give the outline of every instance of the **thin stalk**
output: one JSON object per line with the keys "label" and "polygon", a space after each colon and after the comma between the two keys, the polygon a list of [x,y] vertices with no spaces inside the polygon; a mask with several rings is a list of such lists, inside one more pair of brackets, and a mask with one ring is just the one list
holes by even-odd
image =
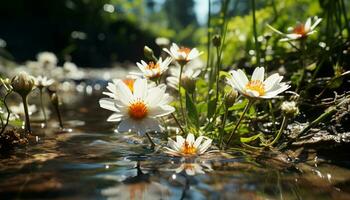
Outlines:
{"label": "thin stalk", "polygon": [[341,0],[340,4],[341,4],[342,11],[344,16],[346,27],[346,28],[348,31],[348,37],[350,37],[350,26],[349,21],[347,15],[347,13],[344,0]]}
{"label": "thin stalk", "polygon": [[337,109],[336,107],[333,107],[322,114],[316,119],[313,121],[298,134],[298,136],[301,136],[308,132],[311,128],[315,126],[326,119],[328,117],[336,113]]}
{"label": "thin stalk", "polygon": [[179,94],[180,108],[182,116],[182,118],[185,123],[186,124],[187,124],[186,117],[184,111],[184,109],[182,99],[181,88],[182,76],[184,65],[185,64],[180,64],[180,73],[179,77],[178,90]]}
{"label": "thin stalk", "polygon": [[219,146],[220,150],[222,148],[224,135],[225,130],[224,130],[228,114],[228,107],[227,109],[225,105],[225,111],[224,115],[221,129],[220,134],[220,139]]}
{"label": "thin stalk", "polygon": [[255,0],[251,0],[252,8],[253,16],[252,14],[253,22],[253,29],[255,45],[255,48],[257,60],[257,65],[260,66],[260,57],[259,44],[257,39],[258,37],[257,33],[256,20],[256,13]]}
{"label": "thin stalk", "polygon": [[207,28],[207,64],[203,74],[205,74],[207,71],[209,67],[210,63],[210,53],[211,35],[210,31],[211,25],[211,4],[210,0],[208,0],[208,11]]}
{"label": "thin stalk", "polygon": [[220,64],[221,58],[221,53],[219,47],[215,48],[217,49],[217,60],[216,75],[216,102],[217,102],[219,95],[219,76],[220,68],[221,62]]}
{"label": "thin stalk", "polygon": [[227,146],[231,143],[231,139],[232,141],[234,134],[235,136],[235,133],[244,117],[246,113],[254,102],[254,100],[250,99],[249,98],[248,102],[245,107],[242,114],[241,115],[239,119],[239,120],[231,133],[231,134],[228,140],[227,145]]}
{"label": "thin stalk", "polygon": [[59,106],[58,105],[54,105],[57,115],[59,121],[59,125],[61,129],[65,128],[63,127],[63,123],[61,115],[59,108]]}
{"label": "thin stalk", "polygon": [[40,96],[41,108],[44,118],[45,126],[47,126],[47,117],[44,106],[43,101],[43,90],[42,92],[43,88],[41,86],[39,89],[40,92]]}
{"label": "thin stalk", "polygon": [[334,5],[334,9],[336,12],[334,12],[335,18],[336,21],[339,29],[340,34],[341,36],[342,28],[343,28],[342,23],[341,16],[341,12],[337,12],[340,10],[341,10],[341,8],[340,1],[335,1]]}
{"label": "thin stalk", "polygon": [[25,113],[25,129],[26,133],[30,133],[32,132],[31,130],[30,121],[28,108],[27,99],[27,95],[23,95],[22,97],[23,105]]}
{"label": "thin stalk", "polygon": [[277,142],[281,136],[287,125],[288,119],[288,117],[286,116],[284,116],[283,119],[281,126],[276,136],[272,142],[266,145],[267,146],[271,146]]}
{"label": "thin stalk", "polygon": [[305,58],[305,39],[301,39],[300,42],[300,54],[301,52],[300,64],[302,68],[302,70],[300,78],[297,84],[296,92],[298,93],[304,80],[306,71],[305,67],[306,68],[304,60]]}
{"label": "thin stalk", "polygon": [[273,122],[273,126],[275,132],[276,129],[276,123],[275,125],[276,120],[273,110],[272,104],[270,100],[269,103],[269,108],[271,112],[270,111]]}
{"label": "thin stalk", "polygon": [[180,129],[183,133],[184,135],[185,133],[185,132],[181,125],[173,113],[171,113],[171,115],[174,119],[176,123]]}
{"label": "thin stalk", "polygon": [[152,149],[154,146],[155,148],[155,143],[153,141],[148,132],[146,132],[146,135],[149,140],[151,144]]}
{"label": "thin stalk", "polygon": [[9,94],[10,96],[11,92],[12,91],[8,92],[5,96],[3,100],[5,108],[6,108],[7,114],[6,122],[4,126],[2,127],[0,135],[5,131],[5,129],[7,126],[9,122],[10,115],[10,111],[6,102],[6,100]]}
{"label": "thin stalk", "polygon": [[4,123],[1,113],[0,115],[1,127],[3,128],[4,127]]}

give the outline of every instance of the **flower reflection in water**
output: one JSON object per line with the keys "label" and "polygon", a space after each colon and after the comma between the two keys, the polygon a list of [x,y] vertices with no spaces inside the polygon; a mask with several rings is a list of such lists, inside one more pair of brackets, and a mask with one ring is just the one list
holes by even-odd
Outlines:
{"label": "flower reflection in water", "polygon": [[150,175],[142,172],[140,165],[140,161],[137,161],[137,167],[136,165],[137,175],[135,176],[129,177],[123,180],[122,183],[109,188],[104,189],[100,192],[108,199],[129,199],[133,200],[140,199],[169,199],[170,192],[169,192],[167,187],[157,182],[152,181]]}
{"label": "flower reflection in water", "polygon": [[180,162],[178,167],[171,170],[175,172],[171,177],[174,181],[181,183],[183,186],[180,199],[185,199],[189,194],[190,196],[189,191],[191,188],[191,184],[195,183],[196,182],[195,177],[195,175],[199,175],[204,174],[207,172],[213,171],[211,165],[208,161],[196,159],[181,159],[181,162]]}
{"label": "flower reflection in water", "polygon": [[192,162],[186,163],[188,162],[181,163],[179,167],[173,170],[177,173],[177,174],[183,172],[190,176],[193,176],[197,174],[205,174],[205,172],[208,172],[213,170],[211,167],[210,163],[208,163],[204,161],[200,162],[196,162],[190,163]]}

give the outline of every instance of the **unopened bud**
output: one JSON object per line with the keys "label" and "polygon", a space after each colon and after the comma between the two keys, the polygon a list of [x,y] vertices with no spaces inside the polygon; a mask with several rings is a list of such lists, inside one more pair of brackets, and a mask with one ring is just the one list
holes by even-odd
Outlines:
{"label": "unopened bud", "polygon": [[297,105],[295,101],[284,101],[281,106],[282,113],[286,116],[293,117],[299,114],[299,107],[298,109]]}
{"label": "unopened bud", "polygon": [[219,35],[214,35],[212,39],[213,44],[216,48],[217,47],[221,46],[221,36]]}
{"label": "unopened bud", "polygon": [[56,106],[60,105],[59,104],[59,99],[56,93],[52,93],[51,96],[51,100],[52,104],[54,104]]}
{"label": "unopened bud", "polygon": [[181,85],[185,88],[187,92],[192,94],[193,92],[194,94],[195,88],[196,84],[195,86],[196,81],[195,80],[190,78],[186,76],[185,76],[181,78]]}
{"label": "unopened bud", "polygon": [[13,77],[11,81],[11,85],[13,88],[13,90],[22,96],[26,96],[33,90],[35,83],[35,79],[31,76],[25,72],[20,72],[19,74]]}
{"label": "unopened bud", "polygon": [[234,105],[234,104],[236,100],[238,95],[237,91],[233,89],[233,90],[226,94],[224,98],[225,102],[226,109],[227,108],[228,108]]}
{"label": "unopened bud", "polygon": [[149,60],[157,62],[157,59],[154,54],[153,50],[147,46],[144,46],[144,56]]}

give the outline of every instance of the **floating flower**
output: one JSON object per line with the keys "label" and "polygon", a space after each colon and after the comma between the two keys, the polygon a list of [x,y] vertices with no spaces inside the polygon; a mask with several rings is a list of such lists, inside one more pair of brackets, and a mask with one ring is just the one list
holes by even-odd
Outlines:
{"label": "floating flower", "polygon": [[54,80],[52,79],[50,79],[44,76],[39,76],[35,78],[35,85],[40,88],[47,87],[53,84],[54,82]]}
{"label": "floating flower", "polygon": [[172,61],[172,58],[168,57],[163,62],[161,57],[156,63],[152,61],[151,61],[147,63],[145,61],[141,60],[141,63],[138,63],[137,61],[137,65],[142,72],[144,77],[151,79],[154,78],[158,78],[167,70],[169,65]]}
{"label": "floating flower", "polygon": [[243,71],[239,69],[238,71],[232,70],[231,73],[231,77],[227,79],[228,83],[235,89],[243,95],[247,97],[254,98],[260,98],[267,99],[272,98],[276,96],[280,93],[288,89],[291,86],[281,81],[283,77],[276,73],[270,76],[264,81],[264,67],[257,67],[254,71],[250,81],[249,81],[247,77]]}
{"label": "floating flower", "polygon": [[169,54],[171,56],[177,61],[181,64],[185,64],[190,61],[200,56],[203,52],[199,52],[196,48],[190,49],[191,48],[181,47],[180,48],[174,43],[172,43],[172,45],[170,48],[170,49],[163,48],[163,50]]}
{"label": "floating flower", "polygon": [[193,134],[189,133],[186,139],[179,135],[176,136],[176,141],[175,141],[170,138],[168,140],[168,147],[165,147],[165,152],[171,155],[176,156],[182,157],[196,156],[204,154],[208,149],[211,146],[212,140],[203,136],[198,137],[196,140]]}
{"label": "floating flower", "polygon": [[315,33],[316,31],[315,29],[319,24],[322,20],[322,18],[318,18],[316,15],[314,18],[314,22],[312,25],[312,20],[313,20],[310,16],[305,23],[306,24],[301,23],[292,28],[292,33],[286,34],[283,33],[268,25],[268,27],[277,33],[286,37],[279,40],[282,41],[287,41],[296,40],[308,37],[310,35]]}
{"label": "floating flower", "polygon": [[121,132],[134,131],[141,135],[142,135],[149,131],[161,131],[161,126],[156,118],[167,115],[175,111],[174,107],[168,105],[171,100],[169,94],[165,93],[166,87],[164,84],[159,85],[155,87],[149,87],[146,79],[137,79],[133,85],[133,92],[126,83],[122,81],[118,81],[115,85],[114,98],[104,98],[99,101],[101,107],[108,110],[116,112],[110,116],[106,121],[113,122],[121,122],[118,127],[118,131]]}

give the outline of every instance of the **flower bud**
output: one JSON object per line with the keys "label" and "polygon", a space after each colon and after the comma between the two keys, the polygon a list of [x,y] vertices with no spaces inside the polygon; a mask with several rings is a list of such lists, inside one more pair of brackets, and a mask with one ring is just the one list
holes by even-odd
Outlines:
{"label": "flower bud", "polygon": [[19,74],[13,77],[11,81],[11,85],[13,88],[13,90],[23,96],[27,96],[33,89],[35,84],[35,79],[31,76],[29,75],[25,72],[20,72]]}
{"label": "flower bud", "polygon": [[185,76],[181,78],[181,83],[182,87],[184,87],[188,93],[192,93],[191,94],[195,92],[195,88],[196,84],[195,86],[196,81],[195,80],[190,78],[186,76]]}
{"label": "flower bud", "polygon": [[144,46],[144,56],[149,60],[157,62],[157,60],[152,49],[147,46]]}
{"label": "flower bud", "polygon": [[60,105],[59,104],[59,99],[56,93],[54,93],[56,92],[52,93],[50,98],[51,98],[52,105],[53,104],[56,106]]}
{"label": "flower bud", "polygon": [[219,35],[214,35],[212,39],[212,42],[215,47],[219,47],[221,44],[221,36]]}
{"label": "flower bud", "polygon": [[226,108],[228,108],[234,105],[235,102],[238,95],[237,91],[233,89],[233,90],[226,94],[225,93],[224,101],[225,99],[225,104]]}
{"label": "flower bud", "polygon": [[295,101],[284,101],[281,106],[282,113],[286,116],[293,117],[299,114],[299,108],[297,106]]}

